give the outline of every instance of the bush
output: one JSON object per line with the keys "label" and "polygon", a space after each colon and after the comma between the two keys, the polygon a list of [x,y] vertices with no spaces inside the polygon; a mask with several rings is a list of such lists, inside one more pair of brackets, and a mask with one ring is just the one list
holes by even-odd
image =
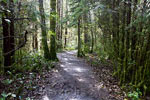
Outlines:
{"label": "bush", "polygon": [[15,73],[20,72],[24,73],[25,72],[38,72],[42,70],[43,68],[47,68],[50,69],[52,65],[51,61],[46,60],[39,52],[32,52],[34,53],[25,54],[18,63],[14,64],[12,68],[12,72]]}

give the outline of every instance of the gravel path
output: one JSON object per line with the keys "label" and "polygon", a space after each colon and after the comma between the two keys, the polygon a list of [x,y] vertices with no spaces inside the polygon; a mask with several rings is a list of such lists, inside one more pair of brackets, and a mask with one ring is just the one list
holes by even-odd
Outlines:
{"label": "gravel path", "polygon": [[91,68],[83,59],[78,58],[75,56],[76,52],[75,51],[71,51],[69,52],[65,52],[57,54],[60,61],[60,62],[56,68],[52,73],[51,77],[48,79],[49,83],[46,87],[46,94],[47,95],[43,96],[43,100],[111,100],[107,98],[109,97],[109,95],[106,88],[105,87],[104,88],[102,83],[98,81]]}

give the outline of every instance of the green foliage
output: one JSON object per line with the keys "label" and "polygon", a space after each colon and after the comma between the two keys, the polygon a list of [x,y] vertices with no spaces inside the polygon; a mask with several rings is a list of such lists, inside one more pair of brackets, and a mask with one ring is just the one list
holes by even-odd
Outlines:
{"label": "green foliage", "polygon": [[13,81],[14,80],[7,79],[5,80],[3,80],[2,83],[6,85],[8,85],[12,83]]}
{"label": "green foliage", "polygon": [[70,51],[75,50],[75,48],[73,47],[68,47],[66,48],[65,49],[65,50]]}
{"label": "green foliage", "polygon": [[140,100],[140,96],[142,96],[142,92],[138,89],[136,91],[130,92],[128,93],[128,97],[132,99],[133,100]]}
{"label": "green foliage", "polygon": [[53,32],[49,30],[48,33],[51,35],[49,36],[53,35],[56,36],[56,33]]}
{"label": "green foliage", "polygon": [[[114,75],[118,77],[119,80],[120,78],[120,84],[123,85],[127,83],[132,83],[136,88],[140,88],[143,94],[149,93],[150,83],[150,71],[148,70],[150,65],[150,52],[150,48],[149,44],[150,40],[150,36],[149,31],[150,31],[149,22],[150,24],[149,15],[149,1],[145,1],[144,3],[137,2],[135,1],[131,1],[131,7],[126,5],[127,4],[123,1],[109,1],[101,0],[103,1],[92,2],[93,6],[95,17],[94,17],[97,23],[96,23],[100,30],[97,29],[98,33],[97,32],[98,37],[96,46],[95,50],[101,59],[108,59],[114,62],[114,71],[115,69]],[[138,10],[137,6],[141,6],[143,8],[139,9]],[[144,12],[140,12],[141,9]]]}
{"label": "green foliage", "polygon": [[10,93],[6,93],[4,92],[1,94],[2,98],[0,98],[0,100],[7,100],[8,96],[10,99],[15,98],[16,98],[16,94]]}
{"label": "green foliage", "polygon": [[89,53],[90,51],[89,46],[84,44],[84,48],[83,46],[84,50],[84,53]]}
{"label": "green foliage", "polygon": [[13,72],[15,73],[20,72],[24,73],[25,72],[37,72],[42,71],[43,68],[51,68],[51,61],[46,60],[39,52],[34,52],[32,53],[27,54],[29,53],[25,54],[24,55],[22,61],[21,60],[20,64],[15,64],[13,67]]}
{"label": "green foliage", "polygon": [[[6,3],[9,1],[7,0],[0,0]],[[14,4],[15,3],[19,0],[13,0]]]}
{"label": "green foliage", "polygon": [[68,26],[71,27],[75,25],[77,25],[78,19],[84,14],[88,12],[90,8],[89,7],[86,0],[72,0],[74,1],[70,0],[71,11],[70,12],[67,18],[68,20],[69,18],[69,22],[70,22]]}
{"label": "green foliage", "polygon": [[[30,91],[34,90],[36,87],[34,88],[35,83],[32,82],[34,82],[33,79],[35,79],[37,75],[42,74],[40,73],[44,70],[49,70],[54,67],[54,63],[45,59],[40,52],[25,53],[24,51],[23,56],[20,56],[16,57],[20,60],[15,64],[13,65],[11,71],[7,72],[9,79],[6,79],[1,82],[2,83],[6,86],[8,87],[12,87],[7,89],[7,92],[3,92],[0,97],[1,97],[0,100],[12,100],[13,98],[17,99],[18,98],[22,99],[22,98],[24,94],[23,93],[24,89],[26,89]],[[31,100],[30,98],[26,98],[26,100]],[[27,80],[29,81],[26,81]]]}
{"label": "green foliage", "polygon": [[27,98],[25,99],[27,100],[32,100],[34,99],[30,99],[29,97]]}

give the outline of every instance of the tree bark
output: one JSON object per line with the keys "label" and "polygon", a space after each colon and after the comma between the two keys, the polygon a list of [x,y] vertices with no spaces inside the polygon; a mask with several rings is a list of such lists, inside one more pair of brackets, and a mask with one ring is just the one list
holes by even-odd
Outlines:
{"label": "tree bark", "polygon": [[[4,38],[3,41],[3,49],[4,59],[4,63],[5,69],[4,67],[5,72],[7,72],[9,65],[10,67],[12,63],[11,62],[11,54],[7,52],[10,52],[10,40],[9,35],[9,31],[8,27],[9,29],[9,24],[8,23],[3,16],[2,20],[3,32],[3,37],[7,37],[9,38]],[[7,17],[7,16],[5,13],[6,17]],[[7,55],[7,53],[8,53],[8,54]],[[6,55],[5,56],[5,54],[6,54]]]}
{"label": "tree bark", "polygon": [[45,59],[50,59],[50,55],[47,42],[47,36],[46,27],[45,18],[43,4],[43,0],[39,0],[39,7],[41,19],[41,24],[42,38],[42,43],[44,54]]}
{"label": "tree bark", "polygon": [[78,52],[77,56],[79,57],[83,56],[81,54],[81,38],[80,34],[81,36],[80,27],[80,17],[78,20]]}
{"label": "tree bark", "polygon": [[50,5],[51,5],[51,9],[50,13],[51,11],[50,16],[50,22],[51,26],[50,24],[50,30],[52,34],[51,35],[51,42],[50,45],[51,43],[50,48],[50,52],[51,56],[50,59],[53,60],[57,60],[56,51],[56,29],[55,31],[56,25],[56,16],[55,18],[56,12],[56,0],[51,0]]}
{"label": "tree bark", "polygon": [[94,45],[94,35],[92,27],[91,28],[91,34],[92,38],[91,49],[90,53],[93,53]]}
{"label": "tree bark", "polygon": [[[61,27],[60,36],[61,48],[63,47],[62,44],[63,46],[62,42],[63,30],[63,24],[61,22]],[[63,0],[61,0],[61,18],[60,16],[62,22],[63,18]]]}
{"label": "tree bark", "polygon": [[[3,16],[2,18],[3,34],[4,39],[3,40],[3,49],[4,59],[4,63],[5,69],[4,67],[4,72],[6,72],[10,70],[10,66],[13,64],[15,59],[14,60],[15,47],[14,32],[14,5],[13,0],[10,0],[9,7],[10,13],[9,13],[5,11]],[[11,22],[6,21],[8,20]],[[7,5],[7,3],[4,4]],[[12,19],[9,19],[10,18]]]}
{"label": "tree bark", "polygon": [[[15,33],[14,28],[14,4],[13,0],[10,0],[10,12],[11,10],[10,16],[11,20],[10,18],[10,37],[11,35],[10,40],[10,51],[14,50],[15,48],[15,41],[14,37]],[[11,53],[11,63],[14,63],[15,59],[14,58],[15,51],[14,51],[12,52]]]}
{"label": "tree bark", "polygon": [[[67,44],[67,40],[68,30],[67,25],[68,27],[68,22],[66,21],[65,34],[65,41],[64,48],[66,48]],[[67,2],[69,1],[66,0],[66,15],[65,15],[67,19],[68,13],[68,3]]]}
{"label": "tree bark", "polygon": [[87,16],[88,18],[87,14],[85,14],[83,15],[84,25],[84,52],[89,52],[89,48],[88,41],[89,41],[88,36],[89,38],[88,33],[88,23]]}

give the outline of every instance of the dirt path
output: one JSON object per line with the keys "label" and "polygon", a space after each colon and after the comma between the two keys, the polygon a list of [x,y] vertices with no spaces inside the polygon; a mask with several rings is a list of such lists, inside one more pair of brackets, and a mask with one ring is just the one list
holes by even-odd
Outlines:
{"label": "dirt path", "polygon": [[43,100],[112,100],[110,99],[109,99],[109,95],[107,91],[100,82],[99,82],[88,64],[86,64],[84,60],[76,57],[74,56],[75,52],[76,51],[73,51],[69,52],[59,53],[58,56],[60,63],[52,73],[51,78],[48,79],[49,83],[46,87],[46,94],[43,98]]}

